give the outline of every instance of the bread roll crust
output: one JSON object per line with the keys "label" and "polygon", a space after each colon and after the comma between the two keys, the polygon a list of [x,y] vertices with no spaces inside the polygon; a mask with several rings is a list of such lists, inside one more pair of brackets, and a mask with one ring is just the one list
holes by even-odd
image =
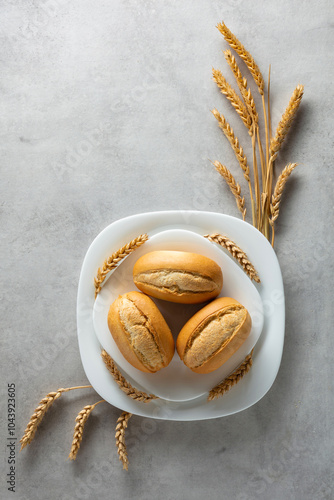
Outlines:
{"label": "bread roll crust", "polygon": [[224,297],[215,300],[196,313],[184,326],[180,332],[176,344],[177,351],[181,359],[192,371],[203,374],[212,372],[218,368],[223,364],[235,353],[248,337],[250,333],[252,324],[250,315],[246,309],[236,300],[228,297]]}
{"label": "bread roll crust", "polygon": [[175,349],[174,340],[170,330],[165,320],[157,307],[149,297],[139,292],[133,291],[120,296],[111,304],[108,315],[108,326],[114,340],[125,359],[134,367],[144,372],[153,373],[168,365],[173,357]]}
{"label": "bread roll crust", "polygon": [[139,258],[134,267],[133,272],[133,277],[135,285],[143,292],[153,297],[172,302],[190,304],[204,302],[214,298],[220,293],[223,283],[223,278],[222,271],[218,264],[211,259],[202,255],[189,252],[173,251],[154,251],[146,254]]}

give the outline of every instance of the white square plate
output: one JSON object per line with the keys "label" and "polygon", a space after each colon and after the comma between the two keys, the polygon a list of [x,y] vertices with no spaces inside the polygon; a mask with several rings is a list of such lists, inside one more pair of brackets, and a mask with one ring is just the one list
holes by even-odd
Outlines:
{"label": "white square plate", "polygon": [[[263,397],[275,380],[281,361],[284,337],[284,296],[282,278],[275,252],[263,235],[252,226],[238,219],[221,214],[191,211],[171,211],[140,214],[116,221],[100,233],[91,245],[84,260],[79,281],[77,309],[78,337],[81,357],[86,374],[95,390],[112,405],[138,415],[171,420],[199,420],[229,415],[247,408]],[[121,293],[136,289],[132,282],[132,266],[140,255],[157,248],[188,250],[207,255],[217,261],[223,269],[224,283],[221,295],[235,298],[245,305],[252,316],[253,326],[248,343],[233,356],[221,369],[206,375],[195,374],[186,368],[176,354],[171,364],[156,374],[145,374],[131,367],[120,354],[107,329],[106,318],[110,303]],[[146,231],[151,239],[126,258],[106,282],[95,303],[94,294],[94,278],[98,269],[107,257],[130,240]],[[136,387],[163,397],[146,404],[131,400],[120,390],[107,370],[101,358],[101,345],[110,353],[128,380]],[[203,234],[216,232],[226,235],[245,251],[262,279],[260,285],[253,285],[228,252],[204,239]],[[233,388],[221,398],[207,403],[207,392],[238,365],[255,344],[253,367],[247,375]],[[177,331],[200,306],[178,306],[178,319],[173,322],[175,314],[175,303],[170,309],[170,303],[157,301],[176,338]]]}

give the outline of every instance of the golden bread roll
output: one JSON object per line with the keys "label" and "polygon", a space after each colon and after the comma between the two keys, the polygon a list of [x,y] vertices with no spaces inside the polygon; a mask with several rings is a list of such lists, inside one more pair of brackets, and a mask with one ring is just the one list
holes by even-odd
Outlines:
{"label": "golden bread roll", "polygon": [[125,359],[134,367],[144,372],[149,372],[153,373],[168,365],[173,357],[175,349],[174,340],[170,330],[160,311],[151,299],[142,293],[134,291],[120,296],[114,301],[110,307],[108,315],[108,326],[114,340]]}
{"label": "golden bread roll", "polygon": [[154,251],[144,255],[138,259],[134,266],[133,273],[134,284],[143,292],[156,298],[162,299],[167,301],[188,304],[193,304],[203,302],[209,300],[218,296],[222,288],[223,282],[223,277],[221,269],[214,261],[204,256],[195,253],[176,251]]}
{"label": "golden bread roll", "polygon": [[188,368],[195,372],[203,374],[212,372],[218,368],[223,364],[235,353],[248,337],[250,333],[252,324],[250,315],[243,305],[231,298],[226,297],[215,300],[196,313],[183,327],[178,336],[176,344],[178,354]]}

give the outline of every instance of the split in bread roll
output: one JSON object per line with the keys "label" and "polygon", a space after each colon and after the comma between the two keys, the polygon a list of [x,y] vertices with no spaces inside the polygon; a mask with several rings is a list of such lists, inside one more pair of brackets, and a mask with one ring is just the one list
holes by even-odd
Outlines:
{"label": "split in bread roll", "polygon": [[250,333],[252,324],[250,315],[243,305],[231,298],[223,297],[215,300],[196,313],[183,327],[178,336],[176,344],[178,354],[185,365],[195,372],[203,374],[212,372],[222,365],[235,353],[248,337]]}
{"label": "split in bread roll", "polygon": [[222,288],[223,282],[222,270],[217,263],[205,256],[189,252],[173,251],[154,251],[144,255],[138,259],[134,266],[133,273],[134,284],[143,292],[156,298],[178,303],[193,304],[210,300],[218,296]]}
{"label": "split in bread roll", "polygon": [[108,326],[114,340],[125,359],[134,367],[144,372],[149,372],[153,373],[161,369],[169,364],[173,357],[175,349],[174,340],[170,330],[165,320],[157,307],[149,297],[139,292],[130,292],[118,297],[110,307],[108,315]]}

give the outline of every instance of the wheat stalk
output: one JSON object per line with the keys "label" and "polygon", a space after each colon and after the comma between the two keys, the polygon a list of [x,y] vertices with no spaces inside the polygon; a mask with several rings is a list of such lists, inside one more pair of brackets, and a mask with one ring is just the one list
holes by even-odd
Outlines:
{"label": "wheat stalk", "polygon": [[95,407],[99,404],[106,401],[102,399],[94,404],[85,406],[79,413],[76,418],[76,423],[74,431],[72,443],[70,452],[68,458],[71,460],[75,460],[77,456],[78,451],[79,451],[83,436],[83,432],[84,426]]}
{"label": "wheat stalk", "polygon": [[[269,240],[269,229],[271,224],[274,233],[273,219],[270,202],[272,194],[273,170],[274,162],[300,105],[304,90],[303,84],[297,86],[279,123],[274,137],[272,136],[271,121],[270,92],[270,66],[269,68],[267,102],[266,108],[265,96],[265,85],[263,77],[254,59],[232,32],[222,22],[216,26],[232,49],[236,52],[245,63],[255,82],[261,96],[264,120],[265,140],[265,154],[262,147],[257,110],[251,91],[247,87],[247,80],[243,76],[236,60],[230,49],[224,51],[225,58],[234,76],[247,111],[252,121],[252,128],[250,132],[252,139],[254,185],[255,201],[252,194],[252,183],[250,179],[250,169],[242,149],[231,128],[224,118],[215,109],[213,112],[222,130],[233,148],[246,179],[249,184],[252,207],[253,225],[259,229]],[[257,146],[259,149],[261,164],[262,194],[260,190],[260,179],[257,162]],[[226,80],[216,69],[216,81],[223,88]],[[224,91],[232,95],[230,89]]]}
{"label": "wheat stalk", "polygon": [[245,202],[245,198],[241,196],[241,189],[239,184],[235,180],[233,176],[226,166],[222,165],[220,162],[216,161],[213,163],[217,170],[222,176],[226,182],[235,198],[239,210],[242,214],[243,220],[245,220],[246,213]]}
{"label": "wheat stalk", "polygon": [[[264,80],[259,68],[255,62],[254,59],[232,32],[228,29],[224,23],[220,23],[217,27],[224,37],[227,42],[237,53],[244,62],[252,75],[255,82],[258,88],[260,94],[262,98],[262,103],[265,125],[266,151],[266,157],[268,163],[269,149],[269,136],[267,116],[266,112],[264,94]],[[257,202],[257,209],[259,205]]]}
{"label": "wheat stalk", "polygon": [[258,114],[256,108],[255,102],[252,95],[250,88],[247,88],[247,79],[243,77],[235,58],[232,54],[230,50],[224,51],[225,58],[229,66],[232,71],[236,81],[241,94],[244,100],[247,109],[252,119],[252,122],[258,123]]}
{"label": "wheat stalk", "polygon": [[267,193],[263,192],[261,195],[261,215],[260,226],[260,230],[263,231],[264,226],[266,209],[267,197]]}
{"label": "wheat stalk", "polygon": [[277,219],[279,215],[280,203],[282,194],[287,181],[290,175],[294,169],[297,165],[297,163],[291,163],[286,165],[277,180],[271,202],[270,206],[270,210],[271,218],[268,220],[272,228],[272,247],[274,244],[274,239],[275,235],[274,228],[274,223]]}
{"label": "wheat stalk", "polygon": [[243,268],[247,275],[253,280],[258,283],[260,283],[260,279],[258,274],[254,267],[249,260],[245,252],[239,247],[231,240],[227,237],[217,233],[209,234],[203,236],[210,241],[218,244],[229,251],[234,258],[238,261]]}
{"label": "wheat stalk", "polygon": [[266,237],[269,237],[268,230],[268,225],[270,214],[269,202],[272,191],[273,165],[278,153],[289,130],[299,107],[303,94],[304,89],[303,85],[298,85],[294,91],[293,94],[276,130],[275,136],[270,140],[270,156],[267,169],[266,184],[265,190],[268,196],[267,213],[268,216],[267,221],[267,226],[265,229],[265,233]]}
{"label": "wheat stalk", "polygon": [[246,107],[243,103],[240,98],[231,86],[226,80],[222,74],[219,70],[213,69],[212,71],[214,80],[221,91],[222,94],[225,95],[232,105],[248,130],[251,132],[252,130],[252,119]]}
{"label": "wheat stalk", "polygon": [[101,355],[104,362],[107,368],[120,388],[126,395],[135,400],[147,403],[154,399],[158,399],[158,397],[152,394],[148,394],[133,387],[124,377],[120,372],[117,367],[115,363],[109,354],[104,350],[102,350]]}
{"label": "wheat stalk", "polygon": [[239,367],[229,376],[223,381],[210,390],[208,398],[208,401],[211,401],[218,397],[222,396],[227,392],[244,377],[245,374],[248,373],[252,365],[252,358],[253,350],[245,359]]}
{"label": "wheat stalk", "polygon": [[219,23],[217,27],[227,42],[237,53],[244,62],[252,75],[255,82],[261,95],[264,95],[264,80],[262,75],[258,67],[250,53],[246,49],[230,30],[228,29],[224,23]]}
{"label": "wheat stalk", "polygon": [[87,388],[91,388],[91,385],[87,385],[85,386],[79,386],[67,388],[60,388],[55,392],[51,392],[46,395],[39,403],[31,417],[28,423],[23,436],[20,441],[21,445],[21,450],[31,443],[34,437],[38,427],[45,415],[48,410],[59,397],[65,392],[77,389]]}
{"label": "wheat stalk", "polygon": [[243,149],[240,145],[237,137],[235,137],[234,132],[232,128],[226,120],[224,116],[219,113],[215,108],[212,112],[218,122],[219,126],[224,133],[226,137],[230,143],[237,159],[242,170],[244,174],[244,177],[248,183],[251,189],[250,183],[250,179],[249,175],[250,171],[247,161],[247,157],[244,154]]}
{"label": "wheat stalk", "polygon": [[272,161],[275,159],[288,132],[299,107],[303,95],[304,89],[304,85],[298,85],[294,91],[285,112],[284,112],[276,130],[275,136],[271,139],[270,146],[270,154]]}
{"label": "wheat stalk", "polygon": [[115,252],[107,259],[105,261],[101,269],[99,268],[97,272],[97,275],[94,280],[95,288],[95,299],[101,290],[101,286],[105,279],[108,273],[115,268],[116,268],[120,261],[122,261],[125,257],[131,253],[148,240],[148,234],[142,234],[125,245]]}
{"label": "wheat stalk", "polygon": [[128,425],[128,422],[132,415],[131,413],[124,411],[118,419],[117,421],[115,437],[116,439],[116,443],[117,451],[119,456],[119,460],[123,463],[123,469],[128,470],[128,466],[129,464],[126,446],[125,441],[125,431]]}
{"label": "wheat stalk", "polygon": [[247,80],[242,75],[235,58],[232,54],[230,50],[226,50],[224,53],[227,63],[232,71],[246,106],[246,108],[252,119],[252,127],[250,133],[252,140],[253,164],[255,197],[256,201],[256,213],[255,217],[256,223],[256,227],[259,227],[261,215],[260,196],[260,189],[259,178],[256,155],[256,137],[260,151],[261,164],[262,180],[265,171],[265,167],[259,131],[258,120],[258,114],[254,100],[250,89],[247,89]]}
{"label": "wheat stalk", "polygon": [[247,162],[247,158],[245,155],[237,137],[235,137],[234,132],[232,128],[226,120],[224,116],[219,113],[215,108],[212,112],[218,122],[219,126],[230,143],[233,150],[240,166],[242,170],[249,187],[252,209],[253,225],[255,221],[255,213],[254,202],[251,183],[249,174],[250,170]]}

